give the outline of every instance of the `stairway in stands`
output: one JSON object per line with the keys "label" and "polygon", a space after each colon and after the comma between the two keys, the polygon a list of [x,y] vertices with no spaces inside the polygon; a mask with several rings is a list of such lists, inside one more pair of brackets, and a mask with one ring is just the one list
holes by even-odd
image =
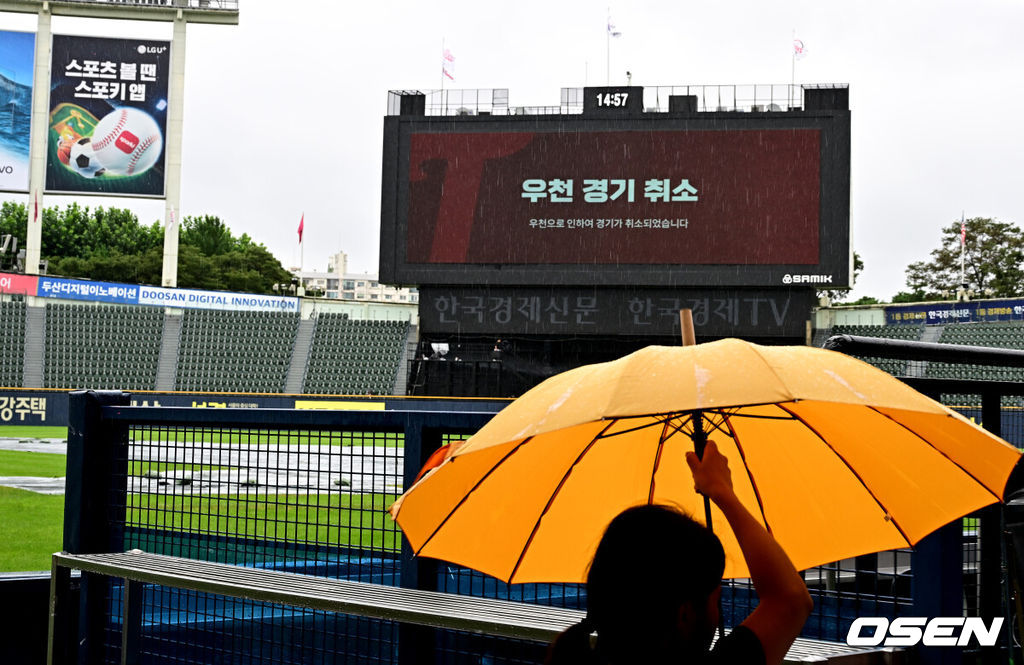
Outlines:
{"label": "stairway in stands", "polygon": [[178,356],[182,317],[181,313],[175,314],[165,313],[158,364],[156,386],[157,391],[170,391],[175,389],[175,379]]}
{"label": "stairway in stands", "polygon": [[[944,325],[927,325],[923,327],[923,331],[919,342],[938,343],[945,327]],[[911,377],[923,377],[927,375],[928,361],[907,361],[907,367],[906,376]]]}
{"label": "stairway in stands", "polygon": [[316,326],[316,318],[300,320],[293,348],[284,390],[285,394],[301,394],[314,333]]}
{"label": "stairway in stands", "polygon": [[409,326],[406,338],[404,349],[397,372],[397,375],[393,392],[394,395],[403,396],[407,394],[409,369],[414,358],[419,345],[418,330],[418,326]]}
{"label": "stairway in stands", "polygon": [[24,357],[23,384],[24,388],[43,388],[44,344],[46,329],[46,311],[45,307],[26,307]]}

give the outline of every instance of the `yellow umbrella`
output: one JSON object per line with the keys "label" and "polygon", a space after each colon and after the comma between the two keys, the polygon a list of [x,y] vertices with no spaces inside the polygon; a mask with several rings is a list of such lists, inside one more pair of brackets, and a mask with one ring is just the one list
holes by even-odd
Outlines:
{"label": "yellow umbrella", "polygon": [[[769,347],[728,339],[690,347],[649,347],[612,362],[581,367],[550,378],[511,403],[455,453],[406,492],[390,509],[416,553],[476,569],[508,582],[581,582],[604,528],[623,508],[646,503],[676,504],[699,521],[704,521],[704,499],[696,493],[683,454],[692,448],[694,413],[729,461],[737,496],[774,536],[800,570],[857,555],[913,545],[940,526],[1002,499],[1006,482],[1021,453],[1014,447],[872,366],[839,353],[810,347]],[[724,517],[712,506],[712,523],[727,552],[726,577],[747,577],[746,564]]]}

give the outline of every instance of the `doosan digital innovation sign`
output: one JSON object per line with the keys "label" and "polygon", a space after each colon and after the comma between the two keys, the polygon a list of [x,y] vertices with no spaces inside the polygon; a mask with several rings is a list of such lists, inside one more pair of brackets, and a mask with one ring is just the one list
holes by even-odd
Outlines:
{"label": "doosan digital innovation sign", "polygon": [[833,110],[774,113],[647,113],[616,117],[589,117],[585,115],[432,117],[395,115],[385,119],[381,262],[381,280],[403,283],[450,284],[718,286],[783,286],[804,283],[836,288],[849,283],[849,111]]}

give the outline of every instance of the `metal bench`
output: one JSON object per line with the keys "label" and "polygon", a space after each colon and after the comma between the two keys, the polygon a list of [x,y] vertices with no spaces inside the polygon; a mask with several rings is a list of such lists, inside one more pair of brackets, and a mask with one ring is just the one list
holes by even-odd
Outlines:
{"label": "metal bench", "polygon": [[[264,569],[186,559],[133,550],[123,553],[78,555],[61,553],[53,554],[50,605],[50,664],[54,665],[54,641],[58,634],[57,625],[69,609],[60,598],[72,570],[126,580],[123,607],[125,626],[132,626],[131,616],[139,611],[137,592],[132,591],[132,584],[152,584],[220,595],[425,626],[546,643],[584,616],[582,611],[524,603],[339,580]],[[903,662],[901,652],[894,650],[867,650],[843,644],[809,639],[798,639],[787,655],[786,663],[830,663],[849,665]],[[128,629],[122,631],[122,662],[133,662],[133,637]]]}

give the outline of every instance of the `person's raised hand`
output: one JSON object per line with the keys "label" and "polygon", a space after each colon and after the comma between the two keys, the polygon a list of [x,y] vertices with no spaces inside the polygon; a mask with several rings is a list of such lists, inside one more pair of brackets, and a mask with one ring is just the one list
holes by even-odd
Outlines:
{"label": "person's raised hand", "polygon": [[698,458],[695,452],[689,450],[686,454],[686,460],[694,479],[695,491],[713,500],[733,493],[730,471],[727,458],[720,453],[714,441],[707,440],[702,459]]}

